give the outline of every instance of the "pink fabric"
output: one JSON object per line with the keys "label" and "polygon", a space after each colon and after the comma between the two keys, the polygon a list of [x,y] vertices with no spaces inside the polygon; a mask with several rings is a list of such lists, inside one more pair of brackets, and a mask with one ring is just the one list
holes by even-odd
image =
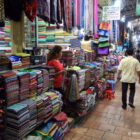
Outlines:
{"label": "pink fabric", "polygon": [[75,5],[76,11],[76,26],[78,26],[78,0],[75,0],[75,3],[76,7]]}
{"label": "pink fabric", "polygon": [[94,34],[96,39],[98,36],[98,0],[94,0],[93,6],[94,6],[93,10],[94,8]]}

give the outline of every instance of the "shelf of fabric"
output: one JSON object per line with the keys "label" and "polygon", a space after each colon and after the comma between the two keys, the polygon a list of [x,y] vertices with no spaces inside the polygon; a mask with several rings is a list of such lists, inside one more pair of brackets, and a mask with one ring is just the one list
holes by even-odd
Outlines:
{"label": "shelf of fabric", "polygon": [[9,47],[0,47],[0,51],[7,50],[11,50],[13,48]]}

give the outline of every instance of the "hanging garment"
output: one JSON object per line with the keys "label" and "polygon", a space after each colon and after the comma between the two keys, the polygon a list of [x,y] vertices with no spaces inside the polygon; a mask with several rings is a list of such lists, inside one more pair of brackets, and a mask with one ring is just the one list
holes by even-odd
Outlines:
{"label": "hanging garment", "polygon": [[64,29],[68,32],[70,32],[72,27],[71,28],[72,22],[72,15],[71,10],[72,8],[71,3],[72,5],[71,1],[72,2],[71,0],[63,0],[63,8],[64,22]]}
{"label": "hanging garment", "polygon": [[11,20],[18,21],[20,21],[22,17],[23,7],[23,0],[13,0],[15,1],[11,0],[4,0],[5,15],[5,17]]}
{"label": "hanging garment", "polygon": [[12,53],[14,54],[18,52],[21,53],[23,51],[24,45],[24,36],[25,38],[24,33],[24,14],[22,14],[22,20],[19,22],[11,21],[11,28],[12,40],[13,44],[12,49]]}
{"label": "hanging garment", "polygon": [[37,0],[37,13],[38,17],[42,18],[44,21],[49,22],[50,22],[50,0]]}
{"label": "hanging garment", "polygon": [[4,0],[0,0],[0,27],[4,27],[5,23],[4,24],[5,19],[4,8]]}
{"label": "hanging garment", "polygon": [[62,2],[64,1],[61,0],[57,0],[57,19],[58,23],[62,23]]}
{"label": "hanging garment", "polygon": [[53,24],[57,23],[57,0],[51,0],[50,3],[50,23]]}
{"label": "hanging garment", "polygon": [[109,55],[109,48],[107,47],[105,48],[98,48],[97,50],[97,54],[100,55],[105,56]]}
{"label": "hanging garment", "polygon": [[37,0],[24,0],[24,10],[26,15],[29,19],[29,20],[33,22],[37,14]]}

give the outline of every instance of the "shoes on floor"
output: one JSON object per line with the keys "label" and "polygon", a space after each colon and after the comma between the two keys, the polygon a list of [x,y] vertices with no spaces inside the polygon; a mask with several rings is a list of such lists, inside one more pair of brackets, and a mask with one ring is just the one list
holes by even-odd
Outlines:
{"label": "shoes on floor", "polygon": [[122,105],[122,109],[126,110],[127,108],[127,106]]}
{"label": "shoes on floor", "polygon": [[129,103],[129,106],[134,109],[135,109],[135,106],[133,104]]}

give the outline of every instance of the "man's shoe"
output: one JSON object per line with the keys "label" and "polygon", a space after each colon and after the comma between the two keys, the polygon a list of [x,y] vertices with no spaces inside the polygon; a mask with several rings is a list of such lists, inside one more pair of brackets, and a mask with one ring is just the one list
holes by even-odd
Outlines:
{"label": "man's shoe", "polygon": [[134,109],[135,109],[135,106],[133,104],[129,103],[129,106]]}
{"label": "man's shoe", "polygon": [[126,110],[127,108],[127,107],[122,105],[122,109]]}

